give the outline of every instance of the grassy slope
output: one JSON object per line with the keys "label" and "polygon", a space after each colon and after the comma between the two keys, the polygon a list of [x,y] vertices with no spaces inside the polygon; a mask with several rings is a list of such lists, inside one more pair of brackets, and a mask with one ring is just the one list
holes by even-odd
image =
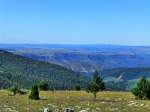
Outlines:
{"label": "grassy slope", "polygon": [[27,58],[21,56],[15,55],[11,53],[0,51],[0,87],[3,83],[5,85],[3,86],[9,87],[9,86],[17,83],[21,86],[27,88],[31,87],[32,84],[42,79],[43,79],[49,83],[50,87],[61,88],[72,88],[76,85],[81,85],[82,87],[86,85],[88,80],[87,79],[87,78],[80,75],[74,72],[63,67],[57,65],[39,61],[37,61]]}
{"label": "grassy slope", "polygon": [[46,98],[46,100],[41,100],[37,101],[29,100],[27,95],[19,96],[8,96],[8,91],[0,91],[0,111],[5,112],[4,110],[7,110],[7,112],[11,112],[6,109],[10,108],[12,110],[16,110],[20,112],[42,112],[43,108],[45,107],[49,107],[53,109],[53,112],[63,112],[63,109],[66,107],[71,107],[75,109],[75,112],[79,112],[79,110],[84,110],[88,109],[89,111],[87,112],[91,112],[93,111],[91,110],[96,110],[92,112],[149,112],[150,112],[150,103],[149,101],[145,101],[135,100],[133,95],[131,93],[127,92],[105,92],[99,93],[96,101],[93,101],[92,99],[92,95],[82,91],[81,92],[71,91],[57,91],[53,93],[51,92],[41,92],[40,95],[41,98]]}

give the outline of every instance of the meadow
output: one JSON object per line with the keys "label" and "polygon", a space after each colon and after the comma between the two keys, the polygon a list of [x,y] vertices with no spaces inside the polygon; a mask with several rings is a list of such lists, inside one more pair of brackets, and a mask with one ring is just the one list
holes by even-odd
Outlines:
{"label": "meadow", "polygon": [[1,90],[0,93],[0,112],[43,112],[43,109],[47,107],[48,107],[54,112],[64,112],[64,109],[67,108],[71,108],[75,110],[75,112],[79,112],[82,110],[87,110],[87,112],[150,112],[150,101],[146,100],[135,100],[134,96],[129,92],[99,92],[97,96],[97,100],[94,101],[93,98],[92,94],[88,93],[84,91],[57,91],[53,92],[49,91],[45,92],[44,91],[40,92],[40,100],[30,100],[28,99],[28,95],[23,95],[9,96],[9,92],[5,90]]}

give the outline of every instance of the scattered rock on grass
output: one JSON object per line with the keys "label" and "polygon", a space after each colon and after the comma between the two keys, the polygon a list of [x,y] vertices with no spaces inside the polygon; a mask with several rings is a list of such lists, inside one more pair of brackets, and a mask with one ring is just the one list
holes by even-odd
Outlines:
{"label": "scattered rock on grass", "polygon": [[44,108],[44,112],[53,112],[48,108]]}
{"label": "scattered rock on grass", "polygon": [[74,109],[70,108],[65,108],[64,112],[74,112]]}
{"label": "scattered rock on grass", "polygon": [[81,110],[78,112],[89,112],[86,110]]}

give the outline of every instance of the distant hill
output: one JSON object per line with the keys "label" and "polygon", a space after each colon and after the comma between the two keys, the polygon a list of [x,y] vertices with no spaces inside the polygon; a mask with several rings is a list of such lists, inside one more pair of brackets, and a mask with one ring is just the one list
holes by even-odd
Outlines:
{"label": "distant hill", "polygon": [[122,68],[108,69],[102,71],[103,77],[113,77],[125,80],[130,80],[142,77],[142,76],[149,77],[150,77],[150,67],[148,68]]}
{"label": "distant hill", "polygon": [[2,48],[11,52],[30,58],[37,60],[48,62],[60,65],[77,72],[79,72],[87,74],[91,74],[92,71],[93,73],[94,68],[97,68],[101,70],[107,69],[118,68],[131,68],[150,67],[150,47],[148,46],[129,46],[109,45],[59,45],[55,44],[49,45],[36,45],[28,44],[30,45],[22,44],[18,44],[16,45],[0,45],[0,48]]}
{"label": "distant hill", "polygon": [[49,84],[49,88],[62,89],[71,89],[75,87],[76,85],[80,85],[83,89],[87,84],[88,80],[89,79],[79,74],[65,68],[58,65],[52,64],[45,62],[35,60],[31,59],[11,53],[1,50],[0,51],[0,88],[7,88],[13,85],[18,85],[25,88],[30,88],[33,84],[38,83],[38,81],[43,79],[44,80]]}
{"label": "distant hill", "polygon": [[94,70],[96,68],[100,71],[102,76],[109,87],[110,89],[121,90],[127,90],[133,87],[136,83],[139,78],[144,75],[145,76],[149,78],[150,78],[150,46],[131,46],[109,45],[58,45],[56,44],[46,45],[38,44],[40,45],[26,44],[17,44],[11,45],[12,44],[7,45],[7,44],[2,45],[1,43],[0,48],[6,50],[15,54],[30,58],[31,59],[42,61],[59,65],[67,68],[75,72],[86,75],[91,77]]}
{"label": "distant hill", "polygon": [[116,69],[111,69],[103,70],[101,73],[101,74],[108,86],[108,88],[112,89],[113,90],[129,90],[134,87],[135,87],[136,84],[139,79],[143,76],[144,76],[149,79],[150,79],[150,68],[114,68]]}

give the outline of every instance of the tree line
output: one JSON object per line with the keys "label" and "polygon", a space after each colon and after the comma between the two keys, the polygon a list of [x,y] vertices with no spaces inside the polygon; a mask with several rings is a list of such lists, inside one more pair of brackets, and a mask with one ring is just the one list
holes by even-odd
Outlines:
{"label": "tree line", "polygon": [[[150,82],[144,77],[142,77],[137,84],[137,86],[130,91],[135,95],[136,100],[137,99],[148,100],[146,99],[150,100]],[[106,87],[105,84],[103,80],[100,76],[98,71],[96,69],[93,75],[93,77],[87,86],[86,90],[88,93],[92,93],[93,94],[93,98],[96,99],[97,95],[98,92],[103,91],[107,88]],[[31,99],[38,100],[40,99],[39,94],[40,91],[48,91],[49,89],[49,87],[47,83],[43,80],[42,80],[37,84],[32,86],[29,97]],[[14,95],[18,93],[23,94],[25,94],[25,92],[20,89],[16,86],[17,87],[12,87],[10,90],[13,94]],[[78,86],[75,86],[75,90],[79,91],[81,90],[80,85],[76,85]],[[52,91],[56,90],[54,89],[54,88],[50,90]]]}

